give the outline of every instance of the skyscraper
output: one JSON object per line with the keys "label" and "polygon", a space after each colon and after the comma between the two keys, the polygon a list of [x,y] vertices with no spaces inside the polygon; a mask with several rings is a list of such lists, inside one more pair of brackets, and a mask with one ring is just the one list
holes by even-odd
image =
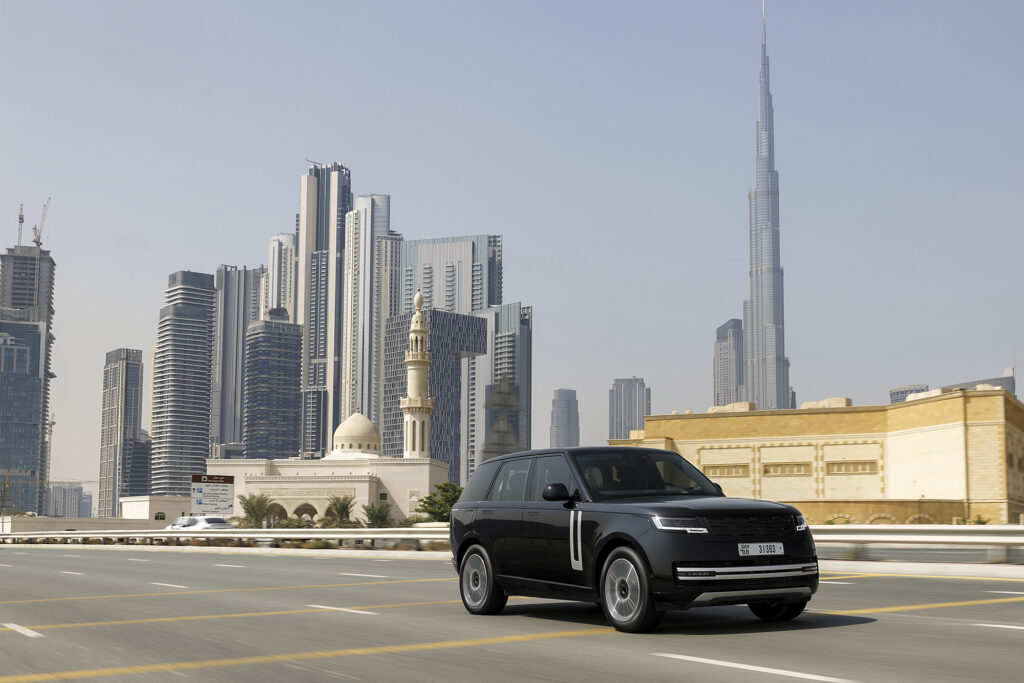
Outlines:
{"label": "skyscraper", "polygon": [[731,319],[717,329],[714,357],[714,405],[719,406],[727,405],[741,400],[740,394],[743,383],[743,331],[742,322],[738,319]]}
{"label": "skyscraper", "polygon": [[353,207],[350,169],[335,161],[329,164],[314,163],[300,181],[300,210],[298,214],[298,260],[297,323],[304,326],[302,373],[302,440],[300,456],[308,458],[319,457],[330,450],[334,428],[340,423],[340,400],[339,391],[343,317],[344,313],[342,259],[345,246],[345,216]]}
{"label": "skyscraper", "polygon": [[[144,457],[147,461],[150,454],[144,449],[135,447],[141,436],[141,419],[143,384],[142,350],[120,348],[107,353],[103,370],[98,500],[97,517],[119,517],[119,499],[124,496],[137,495],[132,476],[148,472],[149,463],[140,462]],[[148,493],[146,485],[140,494]]]}
{"label": "skyscraper", "polygon": [[221,264],[217,269],[215,277],[216,298],[213,346],[212,391],[210,436],[212,444],[242,443],[243,433],[243,363],[245,339],[249,323],[259,319],[260,295],[260,283],[266,271],[263,267],[252,269]]}
{"label": "skyscraper", "polygon": [[383,370],[381,355],[384,341],[386,319],[397,312],[401,236],[390,230],[390,195],[364,195],[355,199],[355,208],[346,217],[343,291],[345,295],[341,372],[341,414],[344,419],[358,411],[380,428],[381,423]]}
{"label": "skyscraper", "polygon": [[81,517],[83,493],[83,488],[80,482],[61,482],[49,484],[48,489],[48,504],[46,514],[52,517]]}
{"label": "skyscraper", "polygon": [[643,378],[633,378],[615,379],[612,387],[609,392],[609,439],[628,439],[630,430],[638,430],[644,428],[644,417],[651,414],[651,390],[645,386]]}
{"label": "skyscraper", "polygon": [[24,323],[0,322],[0,500],[0,508],[45,513],[46,509],[38,506],[40,501],[38,472],[40,465],[41,437],[43,426],[42,403],[42,379],[39,375],[39,350],[44,327],[42,323]]}
{"label": "skyscraper", "polygon": [[579,433],[579,415],[576,391],[572,389],[563,388],[555,390],[552,402],[550,434],[550,448],[578,447],[580,442]]}
{"label": "skyscraper", "polygon": [[245,457],[273,459],[297,457],[300,449],[301,405],[300,382],[301,377],[302,327],[289,322],[286,308],[269,310],[267,319],[250,322],[246,336],[245,359],[243,446]]}
{"label": "skyscraper", "polygon": [[742,400],[754,402],[759,410],[791,409],[791,389],[789,383],[789,361],[785,354],[783,276],[780,257],[779,196],[778,174],[774,164],[774,116],[769,77],[769,60],[767,55],[765,20],[762,16],[761,64],[759,84],[759,116],[757,127],[755,187],[748,194],[749,210],[750,298],[743,302],[743,371]]}
{"label": "skyscraper", "polygon": [[[35,444],[36,455],[32,464],[32,475],[25,474],[24,481],[34,480],[33,503],[23,498],[24,511],[45,512],[50,458],[50,383],[54,376],[51,370],[52,345],[55,338],[53,334],[55,263],[49,251],[42,248],[42,224],[33,230],[32,246],[17,244],[0,257],[0,322],[10,323],[6,327],[0,323],[0,332],[9,334],[30,348],[30,374],[39,379],[39,431]],[[27,434],[23,433],[19,438],[19,450],[28,447]],[[12,406],[6,409],[23,415],[25,408]],[[27,483],[19,487],[25,493]],[[19,215],[19,223],[23,223],[23,215]],[[0,405],[7,400],[0,397]],[[38,410],[33,406],[31,412]]]}
{"label": "skyscraper", "polygon": [[419,291],[423,296],[425,308],[465,314],[502,303],[502,239],[500,235],[475,235],[467,236],[406,241],[402,246],[401,266],[402,270],[402,292],[401,311],[412,312],[414,295]]}
{"label": "skyscraper", "polygon": [[283,233],[271,237],[267,266],[260,285],[260,319],[265,319],[269,311],[276,308],[283,308],[288,312],[289,322],[296,322],[297,264],[297,233]]}
{"label": "skyscraper", "polygon": [[151,429],[152,445],[152,473],[151,492],[156,495],[186,495],[190,493],[191,475],[205,473],[205,461],[209,454],[213,334],[216,292],[213,275],[188,271],[179,271],[169,276],[168,288],[165,292],[165,305],[160,312],[154,356]]}
{"label": "skyscraper", "polygon": [[[424,308],[421,313],[428,333],[427,344],[431,359],[428,372],[428,384],[434,401],[429,438],[430,457],[447,464],[449,480],[454,483],[465,483],[468,458],[465,435],[468,428],[468,416],[464,407],[468,402],[468,368],[464,360],[486,352],[487,330],[486,321],[478,317]],[[407,371],[405,355],[409,345],[409,330],[413,313],[404,313],[387,319],[383,357],[384,361],[382,451],[383,457],[403,457],[404,418],[400,408],[400,399],[407,394]]]}

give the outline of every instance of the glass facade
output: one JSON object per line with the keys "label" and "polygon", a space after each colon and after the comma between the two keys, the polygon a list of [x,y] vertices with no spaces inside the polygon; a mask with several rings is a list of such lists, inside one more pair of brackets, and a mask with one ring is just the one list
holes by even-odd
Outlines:
{"label": "glass facade", "polygon": [[644,428],[644,417],[651,414],[651,389],[646,387],[643,378],[634,377],[615,380],[609,392],[609,439],[626,439],[630,437],[630,430],[639,430]]}
{"label": "glass facade", "polygon": [[[39,506],[39,465],[42,422],[42,381],[35,371],[33,360],[38,363],[39,325],[22,324],[20,330],[15,323],[0,323],[0,496],[2,507],[30,512],[45,513]],[[37,346],[35,354],[29,343],[34,339]],[[21,335],[11,334],[20,331]]]}
{"label": "glass facade", "polygon": [[580,446],[579,425],[579,412],[576,391],[572,389],[561,388],[555,390],[552,402],[550,436],[550,447],[555,448],[576,447]]}
{"label": "glass facade", "polygon": [[270,319],[251,323],[246,334],[245,358],[244,425],[243,450],[245,458],[261,458],[268,459],[298,457],[301,445],[301,411],[302,405],[300,387],[301,374],[302,326],[289,323],[284,317],[275,320],[273,311]]}
{"label": "glass facade", "polygon": [[[97,516],[102,517],[119,517],[119,498],[131,495],[144,495],[148,493],[149,477],[149,452],[135,447],[136,441],[140,438],[143,384],[143,366],[141,350],[121,348],[106,353],[103,375],[98,501]],[[142,477],[142,482],[134,482],[134,476]],[[140,483],[144,486],[141,494],[137,493]],[[144,457],[146,462],[135,462]]]}

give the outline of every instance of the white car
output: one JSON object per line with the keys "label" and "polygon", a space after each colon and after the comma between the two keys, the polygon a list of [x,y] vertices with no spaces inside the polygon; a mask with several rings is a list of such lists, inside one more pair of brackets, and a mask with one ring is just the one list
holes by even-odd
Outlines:
{"label": "white car", "polygon": [[212,516],[187,516],[178,518],[171,524],[164,528],[170,530],[188,530],[229,529],[235,528],[235,525],[222,517]]}

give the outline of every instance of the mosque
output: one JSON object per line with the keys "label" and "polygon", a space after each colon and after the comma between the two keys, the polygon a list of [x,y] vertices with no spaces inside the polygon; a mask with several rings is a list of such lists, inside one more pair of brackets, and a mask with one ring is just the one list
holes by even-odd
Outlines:
{"label": "mosque", "polygon": [[415,512],[421,498],[431,493],[436,485],[448,481],[448,465],[430,457],[429,443],[430,417],[434,407],[434,398],[428,395],[427,379],[430,357],[427,345],[428,332],[421,312],[423,299],[418,292],[414,300],[416,311],[410,322],[409,347],[406,353],[407,379],[407,394],[400,403],[404,418],[404,445],[402,458],[381,458],[381,435],[370,419],[357,412],[342,422],[333,434],[333,450],[321,459],[207,459],[207,474],[234,476],[237,514],[242,510],[236,497],[252,494],[267,494],[274,502],[273,509],[281,516],[293,517],[307,515],[314,520],[322,519],[331,496],[354,496],[353,520],[364,519],[362,505],[390,503],[392,519],[399,523]]}

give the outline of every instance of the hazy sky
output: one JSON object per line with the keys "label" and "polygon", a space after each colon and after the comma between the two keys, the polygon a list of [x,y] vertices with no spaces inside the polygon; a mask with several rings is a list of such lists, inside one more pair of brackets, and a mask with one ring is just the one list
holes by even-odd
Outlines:
{"label": "hazy sky", "polygon": [[[615,377],[643,376],[652,391],[655,414],[711,405],[714,328],[740,313],[749,288],[747,190],[753,185],[761,10],[759,2],[478,2],[0,2],[0,248],[16,243],[18,203],[26,206],[26,234],[52,195],[44,242],[57,262],[53,399],[53,479],[97,479],[102,365],[105,352],[118,347],[143,348],[147,366],[168,273],[183,269],[213,272],[218,264],[265,264],[269,236],[293,229],[306,159],[349,165],[355,193],[391,193],[393,227],[410,239],[485,233],[504,235],[504,299],[534,306],[533,446],[547,447],[552,390],[567,386],[579,392],[582,443],[601,444],[607,437],[607,392]],[[798,402],[845,394],[857,405],[887,403],[887,389],[907,383],[943,384],[1003,374],[1014,346],[1024,356],[1022,71],[1024,2],[827,2],[769,2],[768,41],[776,118],[787,351]]]}

